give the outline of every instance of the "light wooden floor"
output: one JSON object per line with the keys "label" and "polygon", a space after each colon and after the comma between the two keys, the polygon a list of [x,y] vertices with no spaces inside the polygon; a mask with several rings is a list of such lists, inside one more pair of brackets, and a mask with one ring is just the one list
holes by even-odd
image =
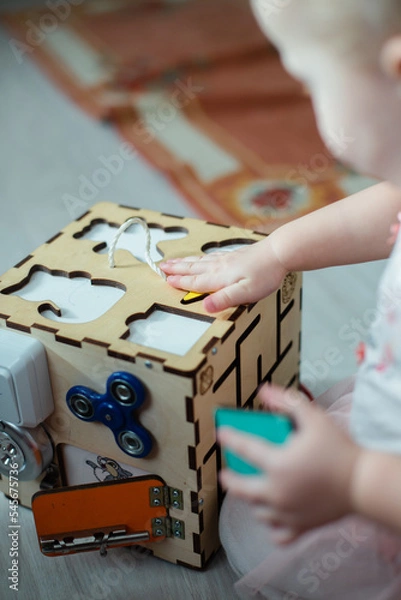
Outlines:
{"label": "light wooden floor", "polygon": [[[48,83],[35,65],[27,59],[19,66],[10,51],[8,33],[0,32],[0,273],[11,267],[78,215],[68,210],[63,199],[65,194],[76,194],[81,176],[89,177],[100,166],[99,157],[115,154],[121,143],[112,129],[90,120]],[[103,559],[97,553],[54,559],[44,558],[38,550],[31,513],[26,509],[20,509],[20,588],[18,594],[8,589],[7,570],[9,565],[8,502],[0,497],[0,598],[26,600],[102,600],[110,598],[117,600],[145,599],[150,600],[232,600],[236,598],[232,585],[235,579],[222,552],[217,555],[205,572],[196,572],[126,550],[113,550]],[[356,319],[365,327],[368,323],[375,305],[374,290],[383,265],[378,263],[351,267],[344,267],[306,274],[304,282],[303,347],[302,374],[312,391],[317,394],[355,370],[354,352]],[[161,175],[155,172],[139,158],[126,163],[122,172],[111,180],[87,206],[102,199],[134,206],[140,206],[184,216],[192,215],[185,202]],[[15,5],[15,1],[7,0],[0,5],[5,8]]]}

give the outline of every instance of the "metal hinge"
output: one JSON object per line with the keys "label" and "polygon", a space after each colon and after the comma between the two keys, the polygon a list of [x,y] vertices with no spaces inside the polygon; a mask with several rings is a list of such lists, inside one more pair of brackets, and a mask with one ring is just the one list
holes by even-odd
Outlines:
{"label": "metal hinge", "polygon": [[176,488],[172,488],[167,486],[159,486],[155,487],[151,487],[149,491],[150,493],[150,506],[158,506],[162,505],[169,508],[173,508],[181,510],[184,508],[183,495],[182,491]]}
{"label": "metal hinge", "polygon": [[169,517],[157,517],[152,520],[152,533],[154,537],[159,537],[163,536],[171,538],[172,537],[178,539],[185,539],[185,525],[183,520],[176,519]]}
{"label": "metal hinge", "polygon": [[[183,510],[184,506],[183,498],[183,494],[181,490],[167,486],[154,486],[149,489],[151,506],[160,506],[162,505],[168,508]],[[179,539],[185,539],[185,524],[182,520],[168,516],[164,517],[157,517],[152,520],[152,532],[155,537],[159,537],[164,536]]]}

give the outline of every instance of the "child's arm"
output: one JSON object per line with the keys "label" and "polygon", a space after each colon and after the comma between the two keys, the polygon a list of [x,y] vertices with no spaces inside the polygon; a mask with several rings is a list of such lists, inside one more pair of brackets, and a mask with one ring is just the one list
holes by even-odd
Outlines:
{"label": "child's arm", "polygon": [[358,446],[322,411],[306,400],[296,391],[284,390],[275,386],[265,386],[261,391],[261,399],[269,409],[284,411],[293,417],[298,427],[291,439],[282,446],[275,446],[257,437],[241,434],[229,428],[221,428],[218,433],[219,442],[262,470],[263,476],[241,476],[225,469],[221,474],[221,483],[235,495],[248,501],[254,505],[255,516],[273,527],[272,534],[276,542],[283,543],[291,541],[307,530],[338,519],[350,513],[358,513],[401,531],[401,484],[399,474],[401,470],[401,457],[370,451]]}
{"label": "child's arm", "polygon": [[273,246],[280,261],[294,271],[303,271],[380,259],[388,257],[391,247],[388,242],[391,225],[397,221],[397,214],[401,209],[401,189],[385,182],[371,187],[289,223],[274,232],[271,237]]}
{"label": "child's arm", "polygon": [[401,470],[401,456],[387,454],[373,451],[365,450],[361,454],[357,462],[352,481],[352,499],[354,510],[364,516],[396,529],[401,533],[401,480],[400,476]]}
{"label": "child's arm", "polygon": [[215,312],[229,307],[256,301],[270,294],[279,287],[286,273],[290,271],[302,271],[385,258],[389,253],[391,246],[387,243],[391,224],[395,222],[397,214],[401,209],[401,190],[388,183],[381,183],[282,226],[265,239],[255,244],[230,253],[219,253],[167,261],[160,265],[168,276],[168,283],[177,288],[202,292],[216,292],[205,298],[204,305],[209,312]]}

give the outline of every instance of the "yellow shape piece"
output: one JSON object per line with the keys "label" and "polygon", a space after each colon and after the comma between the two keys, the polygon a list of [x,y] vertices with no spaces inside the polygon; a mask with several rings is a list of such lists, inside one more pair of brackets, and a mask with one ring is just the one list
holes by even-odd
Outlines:
{"label": "yellow shape piece", "polygon": [[183,305],[184,304],[188,304],[199,301],[208,295],[207,293],[188,292],[181,301]]}

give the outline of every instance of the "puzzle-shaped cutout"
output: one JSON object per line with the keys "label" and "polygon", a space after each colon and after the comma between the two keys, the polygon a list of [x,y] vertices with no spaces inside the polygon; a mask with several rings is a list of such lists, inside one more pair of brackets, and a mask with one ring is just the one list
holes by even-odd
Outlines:
{"label": "puzzle-shaped cutout", "polygon": [[69,274],[61,272],[49,271],[40,267],[34,267],[30,272],[28,279],[22,282],[17,289],[13,288],[12,292],[4,291],[33,302],[43,301],[39,308],[41,315],[49,320],[66,323],[83,323],[93,321],[107,312],[117,301],[121,299],[125,292],[120,284],[116,282],[105,283],[99,284],[92,280],[88,274]]}
{"label": "puzzle-shaped cutout", "polygon": [[255,241],[250,239],[242,238],[244,239],[239,239],[227,240],[223,242],[210,242],[203,246],[202,251],[206,254],[217,252],[232,252],[236,250],[255,243]]}
{"label": "puzzle-shaped cutout", "polygon": [[[108,222],[93,222],[89,228],[85,228],[81,233],[74,236],[78,239],[87,239],[102,242],[93,249],[100,253],[106,253],[110,247],[117,232],[118,227],[109,223]],[[124,249],[131,253],[136,259],[142,262],[146,262],[145,252],[146,244],[145,234],[140,224],[133,224],[128,230],[122,233],[117,245],[117,249]],[[183,238],[188,235],[188,230],[184,228],[171,227],[164,229],[160,226],[153,224],[148,224],[151,239],[150,256],[155,263],[163,258],[163,254],[157,247],[158,243],[162,241],[170,241]]]}
{"label": "puzzle-shaped cutout", "polygon": [[147,316],[141,319],[136,318],[130,322],[127,340],[150,348],[157,349],[181,356],[186,354],[208,329],[213,321],[213,318],[203,319],[197,318],[188,314],[177,314],[160,308],[156,308],[150,312]]}

